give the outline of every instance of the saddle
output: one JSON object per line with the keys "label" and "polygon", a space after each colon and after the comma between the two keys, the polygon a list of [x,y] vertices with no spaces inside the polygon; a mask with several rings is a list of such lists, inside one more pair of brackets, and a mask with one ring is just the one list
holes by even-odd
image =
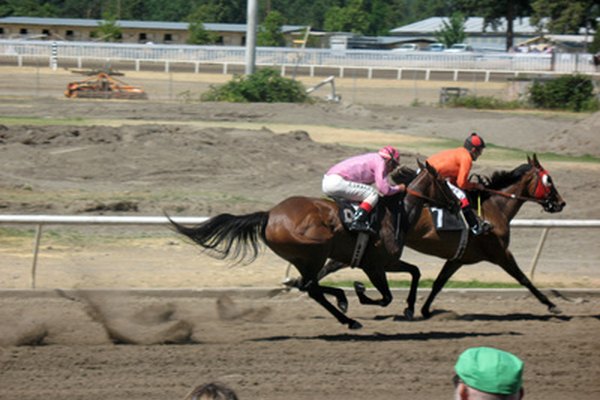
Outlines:
{"label": "saddle", "polygon": [[[359,202],[352,202],[344,199],[334,198],[333,200],[337,203],[339,211],[339,217],[346,231],[349,231],[349,227],[359,206]],[[359,264],[369,241],[370,235],[364,232],[359,232],[356,244],[350,264],[351,267],[357,267]],[[404,208],[399,203],[396,215],[395,228],[395,235],[397,241],[403,240],[406,233],[406,224],[403,223],[405,217]],[[369,215],[369,221],[370,225],[375,232],[379,232],[380,224],[380,218],[382,206],[382,201],[379,201],[377,205]]]}
{"label": "saddle", "polygon": [[[333,200],[337,203],[339,210],[339,217],[345,229],[345,230],[349,231],[349,227],[357,210],[359,206],[359,202],[352,202],[344,199],[334,198]],[[379,205],[375,207],[369,215],[369,222],[374,231],[378,231],[380,225],[378,215]]]}

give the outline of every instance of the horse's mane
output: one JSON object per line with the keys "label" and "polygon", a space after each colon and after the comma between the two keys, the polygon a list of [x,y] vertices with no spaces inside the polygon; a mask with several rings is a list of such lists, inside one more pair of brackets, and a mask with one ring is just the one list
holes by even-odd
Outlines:
{"label": "horse's mane", "polygon": [[[510,171],[496,171],[492,173],[491,177],[483,176],[481,177],[480,181],[487,189],[499,190],[503,189],[519,181],[523,176],[527,172],[533,167],[529,164],[523,164]],[[417,176],[416,170],[406,166],[400,166],[391,172],[390,175],[391,180],[397,184],[403,183],[407,185]],[[479,192],[482,201],[487,200],[490,196],[490,194],[485,192]]]}
{"label": "horse's mane", "polygon": [[407,185],[417,176],[416,170],[406,166],[401,166],[396,168],[391,172],[389,176],[394,183],[399,184],[403,183]]}
{"label": "horse's mane", "polygon": [[497,190],[505,188],[519,181],[527,171],[528,171],[533,167],[529,164],[522,164],[516,168],[511,171],[498,171],[494,172],[489,180],[485,185],[488,188]]}

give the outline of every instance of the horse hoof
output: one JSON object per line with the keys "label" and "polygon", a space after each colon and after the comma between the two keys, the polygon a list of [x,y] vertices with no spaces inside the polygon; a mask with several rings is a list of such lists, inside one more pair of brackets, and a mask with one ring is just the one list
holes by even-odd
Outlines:
{"label": "horse hoof", "polygon": [[428,310],[423,309],[422,311],[421,309],[421,313],[424,319],[428,319],[431,318],[431,314],[432,315],[430,311]]}
{"label": "horse hoof", "polygon": [[339,309],[345,314],[347,311],[348,307],[348,303],[346,302],[339,302],[338,305]]}
{"label": "horse hoof", "polygon": [[351,320],[348,325],[349,329],[354,330],[361,329],[363,325],[357,321],[353,320]]}
{"label": "horse hoof", "polygon": [[404,315],[407,320],[412,321],[414,318],[414,311],[408,308],[404,310]]}
{"label": "horse hoof", "polygon": [[548,309],[550,313],[555,314],[561,314],[562,312],[562,310],[556,306],[550,306]]}
{"label": "horse hoof", "polygon": [[292,288],[301,289],[302,285],[302,281],[301,278],[289,278],[289,277],[282,281],[282,284],[288,288]]}
{"label": "horse hoof", "polygon": [[361,282],[355,281],[354,284],[354,288],[356,293],[361,293],[361,294],[365,292],[366,290],[365,286]]}

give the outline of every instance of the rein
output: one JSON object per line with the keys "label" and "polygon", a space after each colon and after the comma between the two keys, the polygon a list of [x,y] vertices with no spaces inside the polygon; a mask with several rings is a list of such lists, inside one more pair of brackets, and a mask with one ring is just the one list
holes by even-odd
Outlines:
{"label": "rein", "polygon": [[535,202],[539,204],[544,204],[546,200],[542,199],[538,199],[533,197],[520,196],[513,194],[500,191],[496,190],[490,189],[485,188],[480,190],[483,191],[502,196],[508,198],[518,200],[527,201],[531,201]]}
{"label": "rein", "polygon": [[425,200],[432,205],[441,205],[440,202],[421,193],[407,187],[406,189],[406,193],[422,199]]}

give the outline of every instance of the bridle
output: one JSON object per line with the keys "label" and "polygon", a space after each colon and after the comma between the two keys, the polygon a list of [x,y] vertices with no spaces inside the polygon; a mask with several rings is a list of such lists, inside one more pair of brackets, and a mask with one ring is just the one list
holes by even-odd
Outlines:
{"label": "bridle", "polygon": [[[452,204],[450,203],[457,201],[453,196],[451,197],[447,194],[442,186],[442,182],[434,176],[432,176],[437,189],[441,192],[444,197],[445,202],[443,204],[439,201],[428,196],[420,192],[416,191],[412,189],[407,186],[406,189],[406,193],[426,201],[428,203],[433,206],[441,208],[448,208],[447,204]],[[432,175],[429,171],[426,171],[427,174]]]}
{"label": "bridle", "polygon": [[536,168],[536,180],[534,192],[534,196],[522,196],[487,188],[481,189],[484,191],[512,199],[524,201],[530,201],[535,202],[541,205],[545,205],[550,201],[549,197],[552,192],[551,188],[550,175],[544,168],[533,167]]}

